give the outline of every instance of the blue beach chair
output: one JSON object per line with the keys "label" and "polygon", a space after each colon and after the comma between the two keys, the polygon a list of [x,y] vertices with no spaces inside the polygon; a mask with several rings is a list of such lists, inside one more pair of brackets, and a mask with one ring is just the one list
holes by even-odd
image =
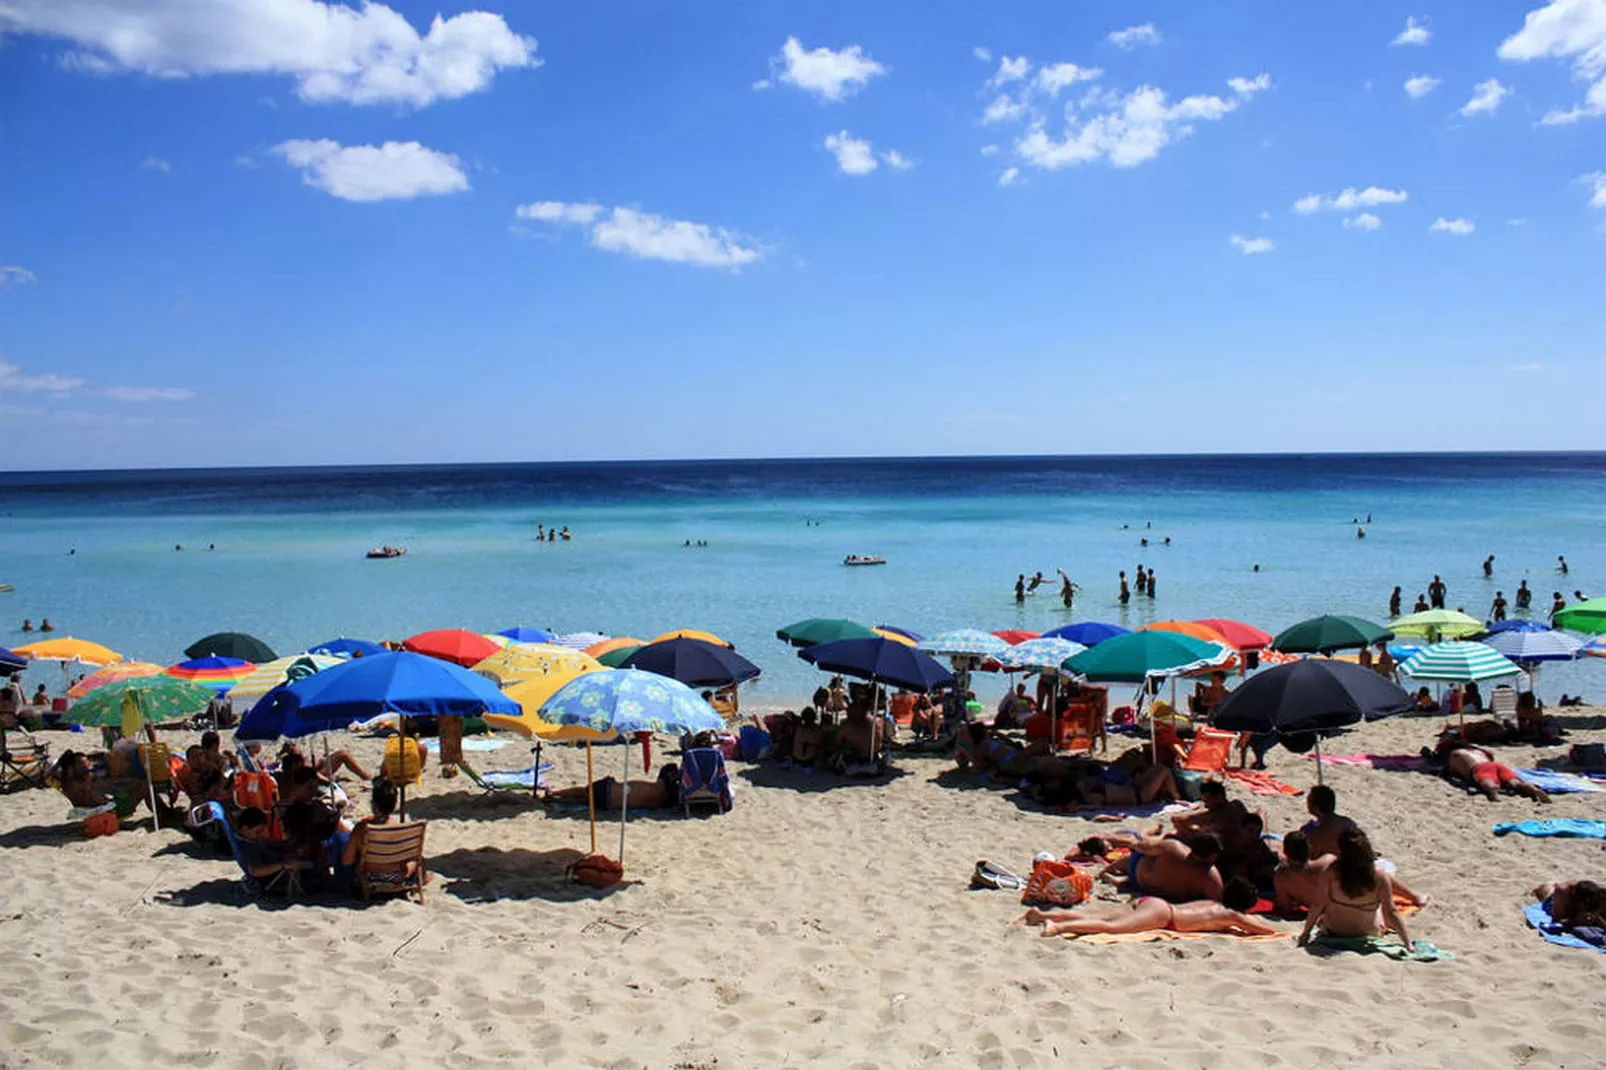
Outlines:
{"label": "blue beach chair", "polygon": [[190,821],[196,827],[214,824],[220,828],[228,843],[232,856],[242,872],[241,891],[246,898],[256,899],[282,885],[287,899],[301,891],[298,873],[292,869],[282,870],[264,885],[260,879],[253,876],[242,856],[238,838],[221,804],[214,802],[208,802],[194,808],[190,814]]}
{"label": "blue beach chair", "polygon": [[712,748],[692,748],[682,751],[681,772],[681,799],[686,815],[690,817],[692,804],[713,805],[719,813],[729,812],[733,804],[730,780],[722,751]]}

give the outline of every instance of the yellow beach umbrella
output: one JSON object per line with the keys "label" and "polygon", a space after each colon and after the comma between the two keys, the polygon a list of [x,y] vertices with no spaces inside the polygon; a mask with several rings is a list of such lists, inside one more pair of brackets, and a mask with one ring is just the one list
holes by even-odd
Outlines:
{"label": "yellow beach umbrella", "polygon": [[122,660],[122,655],[100,644],[72,637],[63,637],[54,639],[44,640],[15,648],[13,652],[33,660],[48,660],[105,666]]}
{"label": "yellow beach umbrella", "polygon": [[684,638],[696,640],[732,649],[736,649],[734,644],[710,632],[694,629],[677,629],[658,636],[649,641],[649,645],[674,639]]}
{"label": "yellow beach umbrella", "polygon": [[473,665],[473,671],[494,680],[503,687],[530,680],[543,680],[555,675],[561,675],[564,681],[581,672],[595,671],[604,667],[591,656],[573,648],[543,644],[513,643]]}
{"label": "yellow beach umbrella", "polygon": [[80,680],[69,688],[68,696],[75,700],[83,698],[97,688],[120,680],[156,676],[165,673],[165,666],[139,661],[124,661],[114,663],[99,669]]}
{"label": "yellow beach umbrella", "polygon": [[568,682],[588,672],[609,671],[599,666],[594,669],[557,670],[516,683],[504,690],[507,696],[520,704],[522,712],[517,716],[489,713],[483,715],[487,725],[493,728],[511,731],[528,738],[534,737],[544,741],[593,742],[611,740],[616,733],[579,726],[560,726],[543,720],[538,714],[540,707]]}
{"label": "yellow beach umbrella", "polygon": [[918,644],[916,640],[900,632],[881,627],[875,627],[871,629],[876,635],[912,648]]}

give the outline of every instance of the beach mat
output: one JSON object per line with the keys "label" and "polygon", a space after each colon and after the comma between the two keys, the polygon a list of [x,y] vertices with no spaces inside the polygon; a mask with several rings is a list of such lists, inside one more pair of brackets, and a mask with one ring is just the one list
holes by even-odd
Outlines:
{"label": "beach mat", "polygon": [[1185,812],[1192,810],[1192,805],[1183,803],[1151,803],[1111,807],[1109,806],[1067,810],[1068,815],[1092,821],[1105,822],[1117,822],[1135,818],[1150,818]]}
{"label": "beach mat", "polygon": [[1253,794],[1266,796],[1295,795],[1303,794],[1302,790],[1279,780],[1269,772],[1256,770],[1228,769],[1223,771],[1227,778],[1247,786]]}
{"label": "beach mat", "polygon": [[[514,744],[513,740],[476,738],[471,737],[461,740],[461,749],[465,752],[492,752]],[[438,755],[440,751],[440,742],[438,738],[430,737],[422,741],[424,748],[433,754]]]}
{"label": "beach mat", "polygon": [[[483,772],[479,775],[486,783],[499,788],[510,788],[519,787],[533,789],[537,786],[534,782],[538,771],[534,766],[515,771],[496,770]],[[555,765],[545,762],[540,768],[540,786],[546,787],[544,773],[553,769]]]}
{"label": "beach mat", "polygon": [[1514,771],[1521,780],[1550,794],[1601,793],[1606,792],[1606,786],[1585,777],[1566,772],[1540,768],[1519,768]]}
{"label": "beach mat", "polygon": [[[1321,755],[1322,765],[1337,766],[1349,766],[1408,771],[1420,770],[1423,766],[1423,759],[1418,755],[1378,755],[1363,753],[1342,755]],[[1305,760],[1316,760],[1316,754],[1305,754]]]}
{"label": "beach mat", "polygon": [[1245,941],[1287,941],[1293,936],[1292,932],[1282,933],[1245,935],[1213,932],[1178,932],[1170,930],[1153,930],[1144,932],[1103,934],[1065,935],[1061,938],[1084,944],[1116,944],[1187,940],[1210,937],[1224,937]]}
{"label": "beach mat", "polygon": [[1566,819],[1531,820],[1513,823],[1498,823],[1493,826],[1493,835],[1504,836],[1514,832],[1525,836],[1541,838],[1571,838],[1606,839],[1606,820]]}
{"label": "beach mat", "polygon": [[1397,961],[1412,961],[1427,962],[1443,960],[1453,960],[1453,954],[1441,950],[1427,941],[1415,940],[1413,950],[1408,950],[1396,938],[1375,936],[1344,937],[1321,933],[1311,939],[1306,947],[1314,953],[1333,952],[1349,952],[1363,955],[1380,954]]}
{"label": "beach mat", "polygon": [[1606,946],[1591,943],[1574,934],[1554,920],[1545,904],[1535,903],[1524,906],[1523,911],[1528,925],[1537,931],[1547,942],[1561,946],[1606,952]]}

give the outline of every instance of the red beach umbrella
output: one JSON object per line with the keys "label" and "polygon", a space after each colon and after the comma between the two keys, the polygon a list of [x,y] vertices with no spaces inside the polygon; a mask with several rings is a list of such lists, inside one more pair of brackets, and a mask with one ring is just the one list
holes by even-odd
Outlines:
{"label": "red beach umbrella", "polygon": [[498,645],[480,634],[461,629],[439,629],[414,635],[403,642],[402,648],[407,651],[425,655],[466,667],[471,667],[500,650]]}
{"label": "red beach umbrella", "polygon": [[1265,649],[1272,642],[1273,636],[1248,624],[1230,619],[1211,618],[1196,621],[1218,632],[1235,650],[1241,651]]}
{"label": "red beach umbrella", "polygon": [[1013,646],[1040,637],[1040,633],[1025,630],[1011,629],[995,631],[992,634]]}

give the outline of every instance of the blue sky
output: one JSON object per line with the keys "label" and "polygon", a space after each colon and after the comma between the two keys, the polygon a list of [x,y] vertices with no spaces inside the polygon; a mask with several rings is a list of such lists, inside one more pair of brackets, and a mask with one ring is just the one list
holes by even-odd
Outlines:
{"label": "blue sky", "polygon": [[0,468],[810,455],[1606,447],[1592,412],[1606,369],[1606,0],[1332,8],[1246,4],[622,4],[340,5],[298,0],[196,6],[179,0],[0,0]]}

